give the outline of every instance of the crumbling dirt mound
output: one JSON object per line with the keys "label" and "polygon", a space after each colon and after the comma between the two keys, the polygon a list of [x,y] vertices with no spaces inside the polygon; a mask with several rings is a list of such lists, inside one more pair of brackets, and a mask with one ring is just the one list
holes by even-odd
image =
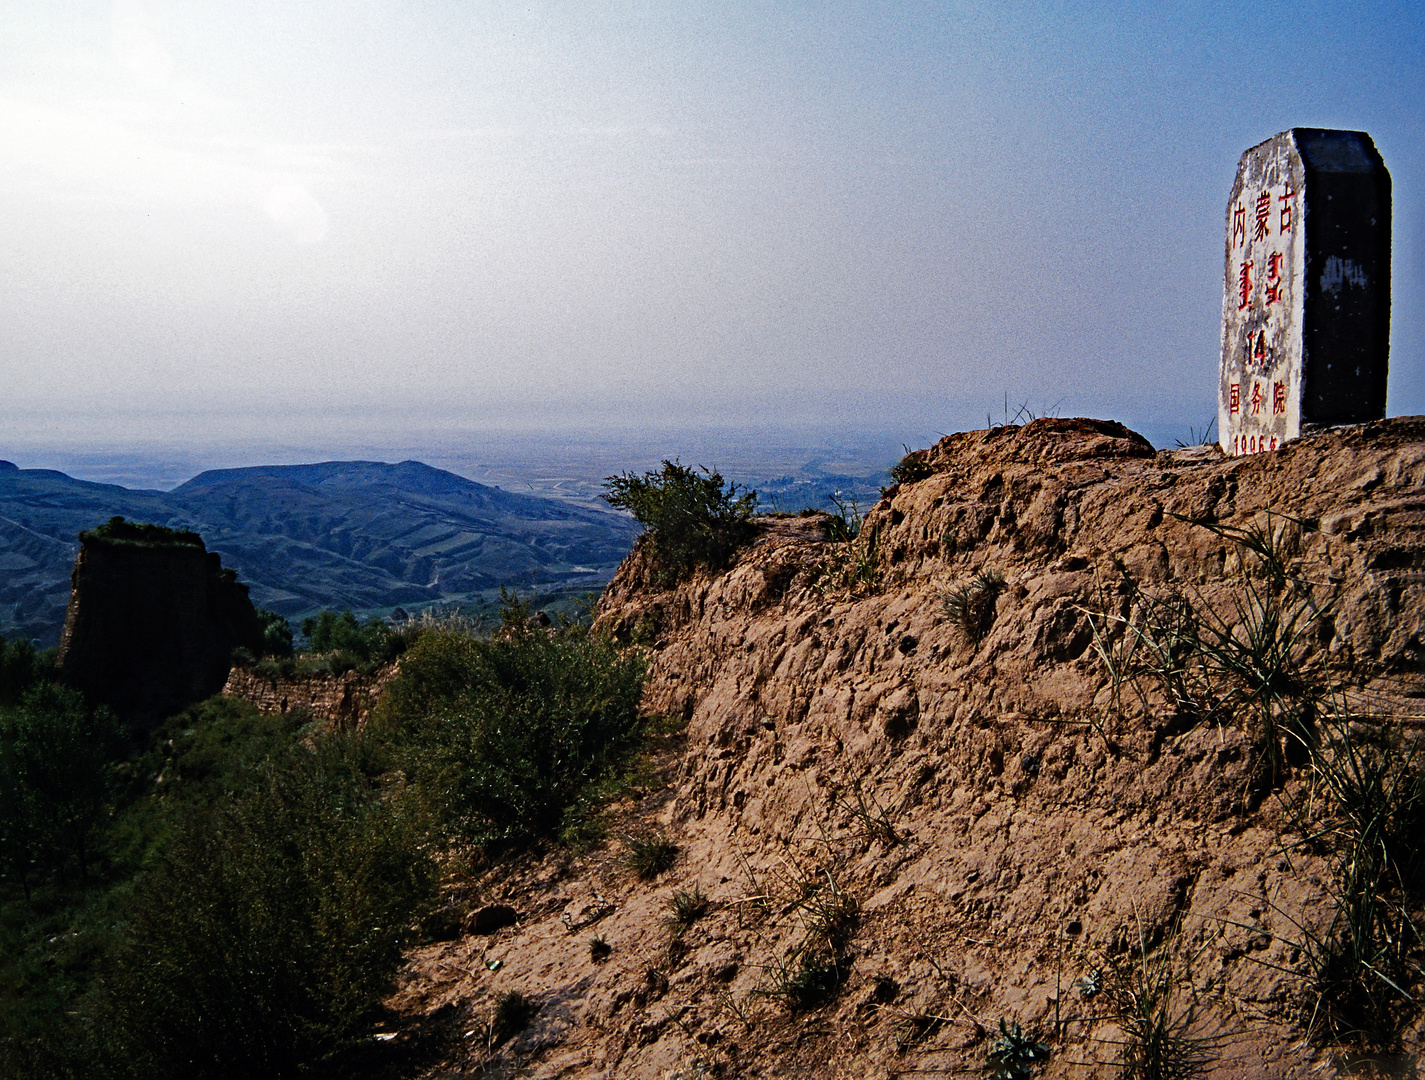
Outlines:
{"label": "crumbling dirt mound", "polygon": [[[775,518],[730,571],[657,591],[637,550],[603,596],[596,627],[650,650],[646,706],[683,727],[665,746],[645,797],[623,803],[610,842],[588,856],[554,854],[486,875],[468,903],[508,902],[522,918],[491,936],[461,936],[417,951],[394,1004],[409,1014],[449,1018],[438,1075],[854,1077],[978,1073],[1005,1019],[1050,1045],[1042,1076],[1117,1076],[1125,1038],[1124,989],[1168,966],[1185,1046],[1213,1077],[1307,1077],[1336,1059],[1304,1042],[1302,940],[1319,928],[1330,878],[1325,851],[1298,845],[1287,797],[1304,782],[1296,764],[1276,760],[1250,726],[1186,717],[1156,690],[1114,684],[1113,632],[1144,598],[1181,597],[1228,615],[1264,570],[1224,528],[1276,527],[1283,572],[1334,599],[1293,650],[1299,669],[1339,687],[1378,719],[1413,731],[1425,690],[1425,418],[1408,418],[1321,433],[1258,457],[1226,459],[1213,447],[1160,453],[1114,422],[1057,419],[951,436],[918,455],[919,480],[888,490],[851,544],[827,541],[825,517]],[[680,845],[678,862],[653,882],[638,879],[617,836],[657,829]],[[499,996],[514,990],[539,1006],[528,1028],[503,1035],[488,1023]],[[1409,1028],[1403,1049],[1415,1053],[1421,1035]]]}

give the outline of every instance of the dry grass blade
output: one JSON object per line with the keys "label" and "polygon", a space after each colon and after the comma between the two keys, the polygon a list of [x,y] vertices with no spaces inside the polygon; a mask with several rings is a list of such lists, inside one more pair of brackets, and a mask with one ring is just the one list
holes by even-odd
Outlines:
{"label": "dry grass blade", "polygon": [[1121,1049],[1122,1076],[1136,1080],[1188,1080],[1203,1073],[1223,1036],[1199,1034],[1199,999],[1192,978],[1192,965],[1217,935],[1212,935],[1179,962],[1175,958],[1180,936],[1176,923],[1155,952],[1149,949],[1147,932],[1140,921],[1138,929],[1139,942],[1137,955],[1128,959],[1109,958],[1107,966],[1110,976],[1107,991],[1114,1017],[1124,1034]]}
{"label": "dry grass blade", "polygon": [[994,623],[996,600],[1006,584],[1003,575],[994,570],[983,570],[967,583],[951,589],[943,598],[944,611],[951,623],[965,640],[972,645],[979,645]]}
{"label": "dry grass blade", "polygon": [[1310,758],[1310,784],[1304,794],[1288,803],[1303,832],[1299,845],[1327,844],[1333,851],[1330,919],[1316,933],[1298,924],[1312,975],[1308,1026],[1315,1037],[1391,1045],[1420,1007],[1413,989],[1425,976],[1425,941],[1413,917],[1425,880],[1425,776],[1416,742],[1406,746],[1401,733],[1356,723],[1343,698],[1323,703],[1315,737],[1304,743]]}
{"label": "dry grass blade", "polygon": [[677,844],[663,835],[657,833],[645,835],[625,835],[621,837],[626,850],[626,862],[640,879],[651,880],[672,867],[681,851]]}

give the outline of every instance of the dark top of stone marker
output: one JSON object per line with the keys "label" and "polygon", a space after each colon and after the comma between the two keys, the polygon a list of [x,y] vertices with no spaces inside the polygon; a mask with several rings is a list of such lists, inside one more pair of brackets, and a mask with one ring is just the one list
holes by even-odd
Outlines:
{"label": "dark top of stone marker", "polygon": [[1384,161],[1367,132],[1306,128],[1292,128],[1297,147],[1306,169],[1318,172],[1345,173],[1367,173],[1384,166]]}

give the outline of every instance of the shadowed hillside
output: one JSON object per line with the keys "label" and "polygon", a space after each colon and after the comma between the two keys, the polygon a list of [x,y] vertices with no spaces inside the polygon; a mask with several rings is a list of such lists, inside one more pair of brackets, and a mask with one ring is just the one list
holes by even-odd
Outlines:
{"label": "shadowed hillside", "polygon": [[58,640],[79,532],[115,515],[198,531],[251,588],[255,604],[296,617],[324,608],[348,608],[361,612],[441,602],[459,603],[503,584],[522,586],[598,584],[606,580],[631,546],[637,527],[626,518],[549,499],[504,492],[413,461],[400,463],[344,462],[207,471],[167,494],[85,482],[51,470],[0,470],[0,633],[24,633],[48,644]]}

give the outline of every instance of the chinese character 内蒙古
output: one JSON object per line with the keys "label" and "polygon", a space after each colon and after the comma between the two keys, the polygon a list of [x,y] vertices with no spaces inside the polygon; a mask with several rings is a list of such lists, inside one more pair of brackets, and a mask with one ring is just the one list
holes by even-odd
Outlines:
{"label": "chinese character \u5185\u8499\u53e4", "polygon": [[1293,200],[1295,193],[1289,184],[1285,187],[1285,193],[1277,198],[1282,205],[1280,213],[1279,233],[1284,234],[1288,233],[1292,230],[1293,210]]}
{"label": "chinese character \u5185\u8499\u53e4", "polygon": [[1255,206],[1255,226],[1253,240],[1263,240],[1270,234],[1269,219],[1271,210],[1272,198],[1270,191],[1263,191],[1257,200]]}
{"label": "chinese character \u5185\u8499\u53e4", "polygon": [[1245,205],[1240,203],[1233,209],[1232,236],[1232,244],[1237,244],[1240,235],[1241,242],[1246,243],[1246,214]]}

